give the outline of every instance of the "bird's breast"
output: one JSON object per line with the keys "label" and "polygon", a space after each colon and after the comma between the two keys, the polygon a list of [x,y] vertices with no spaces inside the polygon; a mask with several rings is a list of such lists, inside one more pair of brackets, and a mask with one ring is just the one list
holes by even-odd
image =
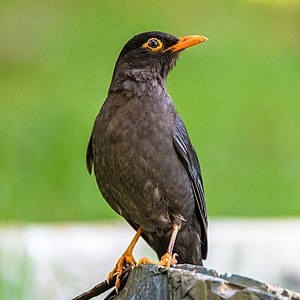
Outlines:
{"label": "bird's breast", "polygon": [[[158,227],[162,228],[170,226],[174,217],[180,209],[176,203],[171,200],[176,196],[184,200],[191,197],[188,191],[192,189],[184,183],[189,180],[179,182],[179,178],[183,179],[186,175],[174,149],[173,140],[176,112],[174,106],[168,103],[160,102],[139,101],[139,99],[135,99],[122,106],[108,119],[105,110],[101,112],[97,122],[94,136],[95,150],[94,156],[95,172],[100,189],[106,199],[113,208],[126,219],[137,220],[146,228],[153,230]],[[182,195],[174,194],[174,185],[176,184]],[[185,219],[180,213],[179,218]]]}
{"label": "bird's breast", "polygon": [[[130,101],[125,105],[119,108],[115,113],[110,120],[107,120],[107,126],[105,130],[105,134],[106,138],[116,142],[120,142],[124,140],[134,142],[135,140],[139,142],[143,140],[142,139],[156,141],[160,140],[160,136],[166,139],[166,135],[172,136],[174,130],[175,120],[175,110],[172,104],[164,100],[160,102],[159,100],[143,100],[138,98]],[[157,135],[159,131],[161,135]]]}
{"label": "bird's breast", "polygon": [[[163,169],[162,165],[167,160],[166,157],[174,153],[173,142],[174,121],[175,117],[175,110],[167,104],[157,102],[151,103],[138,99],[134,99],[119,109],[107,123],[106,129],[104,124],[102,134],[98,137],[102,144],[101,150],[101,156],[107,160],[106,168],[109,162],[111,166],[118,166],[118,173],[133,177],[138,176],[142,177],[144,173],[158,174],[159,169]],[[147,180],[144,185],[147,186]]]}

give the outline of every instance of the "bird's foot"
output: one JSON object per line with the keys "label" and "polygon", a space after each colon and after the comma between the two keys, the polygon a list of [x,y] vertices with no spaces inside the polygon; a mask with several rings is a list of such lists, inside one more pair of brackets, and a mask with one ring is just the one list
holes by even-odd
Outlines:
{"label": "bird's foot", "polygon": [[177,263],[176,257],[179,254],[175,253],[173,255],[167,252],[161,258],[159,262],[155,263],[148,259],[149,258],[144,257],[138,260],[137,264],[135,265],[137,266],[143,263],[148,264],[154,264],[159,266],[163,266],[169,268],[170,268],[171,265],[176,265]]}
{"label": "bird's foot", "polygon": [[135,266],[136,264],[136,262],[133,256],[131,251],[125,251],[121,257],[118,260],[115,267],[114,268],[109,274],[106,280],[107,280],[107,284],[113,278],[115,274],[117,274],[115,283],[116,293],[118,293],[118,289],[120,288],[121,280],[120,280],[122,273],[123,268],[128,264]]}
{"label": "bird's foot", "polygon": [[161,258],[159,262],[157,264],[160,266],[165,266],[166,268],[170,268],[171,265],[176,265],[177,263],[176,256],[178,256],[177,252],[176,254],[175,252],[172,256],[172,254],[168,252],[166,252]]}

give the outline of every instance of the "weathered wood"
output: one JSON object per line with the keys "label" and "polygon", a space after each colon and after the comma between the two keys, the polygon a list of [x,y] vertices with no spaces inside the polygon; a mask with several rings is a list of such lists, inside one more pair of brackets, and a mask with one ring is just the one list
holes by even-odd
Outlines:
{"label": "weathered wood", "polygon": [[168,269],[154,265],[142,265],[133,269],[126,285],[122,291],[114,298],[119,300],[132,299],[156,299],[165,300],[170,299],[174,300],[189,299],[231,299],[235,300],[262,299],[268,300],[269,299],[300,300],[300,295],[296,293],[282,288],[276,287],[245,277],[238,275],[225,273],[220,275],[217,271],[198,266],[186,265],[177,265],[176,267]]}
{"label": "weathered wood", "polygon": [[[189,299],[218,300],[222,299],[241,300],[254,300],[259,299],[268,300],[272,299],[285,300],[300,300],[300,294],[283,288],[277,287],[257,281],[253,279],[235,274],[221,274],[214,270],[203,267],[185,264],[175,266],[169,269],[155,265],[146,265],[144,264],[132,269],[130,265],[123,271],[122,275],[120,291],[116,296],[115,289],[104,299],[109,300],[145,299],[170,300],[185,300]],[[99,295],[108,290],[115,284],[115,276],[109,284],[105,281],[99,284],[90,290],[72,299],[74,300],[87,300]]]}

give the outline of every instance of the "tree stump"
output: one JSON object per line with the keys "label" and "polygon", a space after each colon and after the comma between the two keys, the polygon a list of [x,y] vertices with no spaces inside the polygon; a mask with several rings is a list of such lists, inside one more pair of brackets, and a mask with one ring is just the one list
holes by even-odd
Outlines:
{"label": "tree stump", "polygon": [[141,265],[133,269],[124,288],[114,299],[122,300],[129,299],[154,299],[165,300],[170,299],[174,300],[189,299],[237,299],[241,300],[254,299],[269,299],[300,300],[300,295],[294,292],[257,281],[249,278],[234,274],[220,274],[216,271],[203,267],[184,264],[185,265],[178,265],[173,268],[168,269],[154,265]]}

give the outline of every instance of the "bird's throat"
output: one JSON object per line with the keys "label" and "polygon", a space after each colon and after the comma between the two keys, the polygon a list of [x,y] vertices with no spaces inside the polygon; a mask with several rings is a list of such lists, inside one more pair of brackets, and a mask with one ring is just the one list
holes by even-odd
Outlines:
{"label": "bird's throat", "polygon": [[142,69],[127,69],[122,72],[119,71],[114,73],[113,79],[110,87],[109,92],[113,92],[122,90],[126,93],[140,97],[145,96],[160,97],[167,93],[166,88],[166,83],[165,79],[161,77],[158,71],[154,68],[144,68]]}

